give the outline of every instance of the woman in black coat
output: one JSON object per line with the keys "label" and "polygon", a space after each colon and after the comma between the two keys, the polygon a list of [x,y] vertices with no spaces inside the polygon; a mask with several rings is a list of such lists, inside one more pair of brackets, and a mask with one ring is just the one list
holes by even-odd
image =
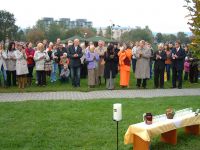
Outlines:
{"label": "woman in black coat", "polygon": [[113,45],[109,45],[106,52],[105,52],[104,56],[105,64],[104,77],[107,79],[106,86],[107,89],[112,90],[114,89],[114,79],[116,76],[117,72],[116,67],[118,63],[118,56],[115,52],[114,47]]}

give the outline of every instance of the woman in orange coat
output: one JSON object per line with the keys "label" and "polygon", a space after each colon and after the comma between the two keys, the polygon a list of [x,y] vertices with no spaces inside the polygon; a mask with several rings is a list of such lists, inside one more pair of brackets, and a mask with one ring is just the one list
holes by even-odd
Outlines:
{"label": "woman in orange coat", "polygon": [[120,86],[123,87],[128,87],[129,85],[130,75],[131,63],[132,51],[130,46],[122,46],[120,49],[120,50],[118,54],[119,58],[119,62],[120,78]]}

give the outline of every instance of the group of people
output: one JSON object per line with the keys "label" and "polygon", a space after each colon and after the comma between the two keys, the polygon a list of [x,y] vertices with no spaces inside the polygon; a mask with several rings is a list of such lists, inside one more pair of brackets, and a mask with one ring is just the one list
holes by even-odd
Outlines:
{"label": "group of people", "polygon": [[[47,84],[46,77],[49,76],[51,83],[55,82],[59,79],[62,83],[71,80],[72,86],[76,87],[80,87],[80,81],[81,77],[85,78],[88,77],[88,87],[93,88],[102,84],[104,78],[105,80],[106,88],[112,90],[115,88],[115,84],[114,80],[119,72],[120,78],[120,86],[123,88],[129,87],[131,65],[137,81],[136,87],[140,88],[146,88],[148,79],[152,78],[152,74],[154,74],[154,88],[164,88],[164,82],[165,74],[168,81],[169,81],[171,75],[170,70],[172,70],[172,88],[182,88],[182,81],[183,71],[185,72],[184,79],[187,80],[189,75],[191,82],[196,82],[196,73],[198,77],[198,67],[191,67],[192,58],[187,46],[183,49],[180,42],[176,40],[175,45],[171,44],[166,44],[160,43],[156,51],[155,52],[151,46],[151,44],[142,40],[134,44],[130,43],[114,44],[108,44],[106,48],[104,41],[99,41],[97,46],[91,42],[86,45],[86,43],[81,43],[77,38],[73,41],[68,41],[67,45],[62,44],[59,37],[55,43],[48,43],[46,39],[42,42],[38,42],[34,48],[32,43],[12,42],[9,43],[7,50],[4,50],[3,44],[0,44],[0,74],[1,84],[7,87],[14,86],[18,84],[19,88],[25,88],[25,86],[31,86],[33,77],[34,67],[36,71],[36,84],[39,86],[44,86]],[[151,70],[153,65],[154,71]]]}

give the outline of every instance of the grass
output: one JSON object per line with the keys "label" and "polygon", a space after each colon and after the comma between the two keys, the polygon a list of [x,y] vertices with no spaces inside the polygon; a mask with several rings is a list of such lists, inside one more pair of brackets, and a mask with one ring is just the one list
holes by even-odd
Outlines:
{"label": "grass", "polygon": [[[81,79],[81,87],[79,88],[73,88],[71,84],[72,83],[62,83],[59,81],[58,81],[55,83],[50,83],[50,79],[48,78],[47,77],[47,82],[48,82],[46,87],[38,87],[34,82],[36,81],[33,81],[33,85],[31,87],[27,87],[24,89],[20,89],[17,87],[4,88],[0,87],[0,93],[4,93],[23,92],[39,92],[44,91],[42,92],[49,91],[78,91],[87,92],[97,90],[105,90],[106,88],[105,84],[102,85],[95,88],[90,89],[88,88],[87,79]],[[183,88],[200,88],[200,84],[194,83],[196,84],[192,84],[188,81],[184,81],[183,84]],[[136,80],[134,75],[132,71],[131,73],[130,81],[130,85],[129,89],[136,89]],[[119,90],[121,88],[119,84],[119,80],[120,80],[119,74],[118,74],[115,80],[115,89]],[[154,83],[153,79],[147,81],[147,88],[149,89],[153,89],[154,87]],[[171,87],[172,85],[171,81],[167,81],[169,82],[165,82],[165,87],[166,89]],[[103,82],[104,84],[104,80],[103,78]]]}
{"label": "grass", "polygon": [[[123,109],[123,119],[119,124],[119,150],[132,150],[132,145],[123,145],[124,135],[129,125],[142,121],[142,114],[145,112],[151,112],[154,114],[159,114],[164,113],[167,107],[171,106],[177,110],[187,107],[199,108],[200,104],[200,97],[193,96],[189,97],[168,97],[145,99],[140,98],[136,99],[111,99],[103,100],[81,101],[34,101],[6,103],[0,103],[0,149],[5,150],[112,150],[116,149],[116,123],[112,119],[112,104],[118,102],[122,103]],[[162,143],[159,140],[159,136],[153,138],[151,146],[153,150],[199,150],[200,146],[200,136],[185,135],[182,129],[178,129],[178,144],[174,146]]]}

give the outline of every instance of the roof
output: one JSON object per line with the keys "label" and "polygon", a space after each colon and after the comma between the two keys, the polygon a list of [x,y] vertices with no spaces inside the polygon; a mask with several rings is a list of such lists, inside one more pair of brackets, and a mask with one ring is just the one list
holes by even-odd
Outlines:
{"label": "roof", "polygon": [[74,36],[73,36],[69,38],[62,41],[63,42],[69,41],[69,40],[73,41],[75,39],[80,39],[78,40],[83,41],[87,40],[77,35],[76,35]]}
{"label": "roof", "polygon": [[101,40],[105,42],[116,42],[116,41],[112,39],[112,40],[104,37],[98,36],[92,36],[94,37],[87,38],[86,41],[91,42],[89,41],[94,42],[99,42],[97,41]]}

